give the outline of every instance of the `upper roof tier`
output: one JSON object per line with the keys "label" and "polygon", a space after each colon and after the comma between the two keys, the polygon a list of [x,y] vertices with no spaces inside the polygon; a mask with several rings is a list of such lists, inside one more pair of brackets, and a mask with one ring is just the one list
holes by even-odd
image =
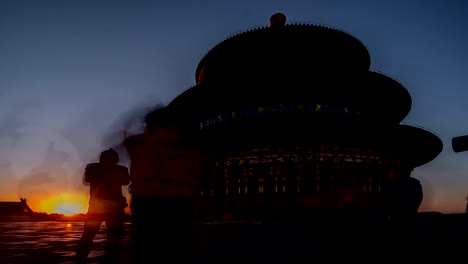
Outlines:
{"label": "upper roof tier", "polygon": [[232,36],[221,42],[214,47],[202,58],[196,70],[196,80],[197,84],[207,80],[227,80],[240,81],[244,79],[253,80],[257,75],[260,80],[266,75],[270,77],[279,76],[288,76],[302,78],[310,74],[323,77],[322,73],[331,74],[338,72],[351,74],[361,71],[369,70],[371,61],[367,48],[356,38],[349,34],[339,30],[319,25],[307,24],[293,24],[271,23],[270,26],[256,28]]}
{"label": "upper roof tier", "polygon": [[285,113],[293,114],[297,112],[307,112],[314,113],[324,111],[348,118],[358,119],[372,123],[400,123],[410,111],[412,103],[411,96],[405,87],[390,77],[374,71],[369,71],[354,78],[345,78],[338,76],[332,81],[310,80],[310,82],[293,80],[286,83],[280,81],[273,83],[266,79],[261,83],[245,82],[241,84],[234,82],[223,82],[219,81],[214,85],[210,82],[204,82],[188,89],[172,100],[169,105],[189,114],[201,122],[205,119],[222,113],[245,112],[262,115],[269,111],[273,115]]}

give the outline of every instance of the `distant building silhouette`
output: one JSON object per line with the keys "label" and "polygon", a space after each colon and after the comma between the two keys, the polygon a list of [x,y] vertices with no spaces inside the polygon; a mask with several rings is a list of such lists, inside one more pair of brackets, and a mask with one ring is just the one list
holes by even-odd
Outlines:
{"label": "distant building silhouette", "polygon": [[348,33],[324,26],[305,24],[287,24],[285,15],[274,14],[269,27],[256,28],[231,36],[212,48],[200,61],[195,74],[196,84],[176,97],[168,106],[186,115],[187,125],[197,129],[213,152],[218,174],[216,184],[205,184],[202,194],[205,205],[216,205],[217,216],[228,215],[234,219],[281,219],[315,215],[343,215],[378,211],[383,188],[387,185],[390,171],[396,172],[396,177],[411,177],[402,171],[410,171],[433,160],[442,150],[443,144],[438,136],[418,126],[400,124],[411,110],[412,98],[404,86],[390,77],[370,69],[371,58],[365,45]]}
{"label": "distant building silhouette", "polygon": [[28,206],[26,198],[20,198],[20,202],[0,202],[0,222],[4,222],[9,221],[7,222],[35,221],[37,220],[36,213]]}

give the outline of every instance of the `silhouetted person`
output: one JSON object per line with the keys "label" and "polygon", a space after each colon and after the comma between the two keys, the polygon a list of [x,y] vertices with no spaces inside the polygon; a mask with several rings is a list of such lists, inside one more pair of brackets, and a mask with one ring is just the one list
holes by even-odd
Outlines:
{"label": "silhouetted person", "polygon": [[[417,244],[417,240],[420,235],[419,230],[419,215],[418,210],[423,198],[423,190],[420,181],[410,176],[411,170],[403,168],[400,175],[390,172],[390,181],[383,191],[384,199],[384,207],[388,221],[387,224],[387,235],[384,242],[389,242],[388,247],[393,247],[395,252],[395,257],[400,256],[405,256],[416,253],[413,249],[414,245]],[[391,242],[399,240],[399,243]]]}
{"label": "silhouetted person", "polygon": [[90,194],[89,205],[82,236],[78,243],[76,250],[76,256],[79,262],[85,262],[90,252],[94,238],[99,231],[102,222],[105,222],[107,239],[106,244],[106,261],[110,263],[115,262],[118,248],[123,231],[122,196],[122,186],[126,186],[130,183],[128,168],[118,164],[119,159],[118,155],[113,149],[109,149],[102,152],[98,163],[87,164],[84,175],[84,182],[90,186]]}
{"label": "silhouetted person", "polygon": [[127,200],[125,196],[122,196],[122,211],[124,215],[125,213],[125,208],[129,206],[128,205]]}
{"label": "silhouetted person", "polygon": [[392,224],[403,225],[416,223],[418,219],[418,210],[423,198],[423,190],[420,181],[410,176],[405,175],[392,180],[384,191],[385,203],[387,216]]}
{"label": "silhouetted person", "polygon": [[128,137],[125,142],[131,161],[130,172],[131,182],[130,191],[132,195],[131,201],[133,237],[135,249],[136,263],[191,263],[194,259],[193,241],[196,221],[195,203],[201,194],[203,178],[208,164],[204,151],[184,126],[180,116],[166,107],[154,111],[146,116],[146,129],[144,133]]}

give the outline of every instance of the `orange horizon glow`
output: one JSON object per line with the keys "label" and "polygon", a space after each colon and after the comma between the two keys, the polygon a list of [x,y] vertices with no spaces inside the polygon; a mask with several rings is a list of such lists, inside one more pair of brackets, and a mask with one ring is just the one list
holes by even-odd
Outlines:
{"label": "orange horizon glow", "polygon": [[37,212],[44,212],[50,214],[55,213],[62,214],[68,216],[79,214],[86,213],[88,201],[88,196],[81,193],[72,193],[71,192],[52,196],[45,199],[39,202],[38,208]]}

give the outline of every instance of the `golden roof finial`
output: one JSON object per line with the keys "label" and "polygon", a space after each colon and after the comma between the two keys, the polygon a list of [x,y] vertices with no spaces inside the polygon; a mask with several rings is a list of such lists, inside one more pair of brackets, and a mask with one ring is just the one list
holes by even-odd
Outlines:
{"label": "golden roof finial", "polygon": [[273,15],[272,15],[269,20],[270,24],[270,27],[275,27],[284,26],[286,22],[286,16],[282,13],[277,13]]}

